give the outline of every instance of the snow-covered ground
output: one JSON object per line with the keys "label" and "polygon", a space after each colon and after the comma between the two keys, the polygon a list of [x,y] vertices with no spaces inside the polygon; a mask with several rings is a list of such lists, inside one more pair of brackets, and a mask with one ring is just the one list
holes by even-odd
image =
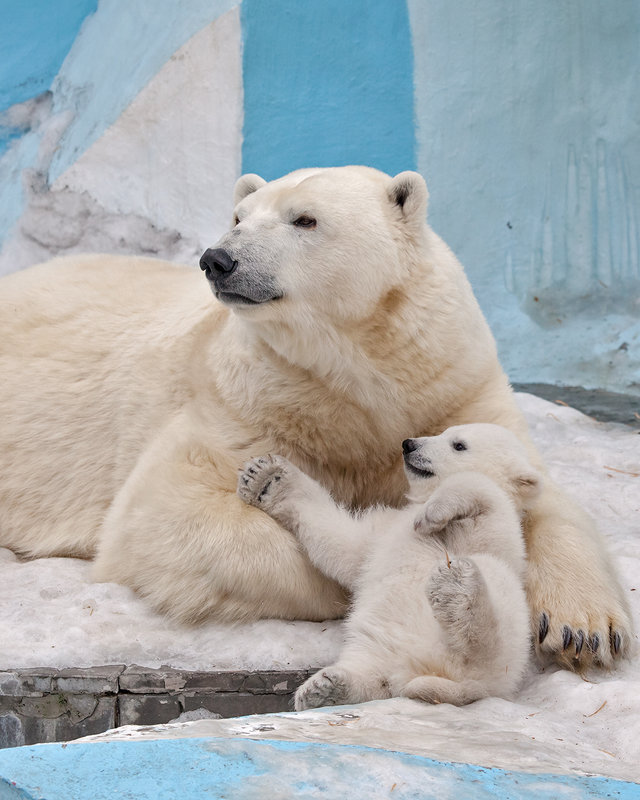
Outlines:
{"label": "snow-covered ground", "polygon": [[[447,706],[431,707],[408,700],[393,700],[359,706],[355,718],[312,713],[270,716],[278,722],[266,738],[343,741],[425,754],[438,758],[528,770],[572,769],[640,781],[640,663],[636,656],[610,673],[594,672],[582,677],[553,667],[542,671],[533,662],[525,683],[514,702],[491,698],[462,709]],[[0,550],[0,668],[67,667],[134,663],[151,667],[163,665],[197,670],[305,668],[324,665],[334,660],[341,643],[340,622],[320,623],[269,621],[231,627],[212,624],[187,630],[154,614],[129,590],[115,584],[91,584],[88,563],[71,559],[43,559],[31,562],[19,562],[8,550]],[[596,518],[616,559],[632,608],[637,631],[640,626],[640,432],[630,428],[597,422],[572,409],[523,394],[517,396],[530,424],[533,437],[544,456],[551,474]],[[244,721],[200,721],[189,735],[203,735],[203,725],[211,735],[260,735],[260,722]]]}

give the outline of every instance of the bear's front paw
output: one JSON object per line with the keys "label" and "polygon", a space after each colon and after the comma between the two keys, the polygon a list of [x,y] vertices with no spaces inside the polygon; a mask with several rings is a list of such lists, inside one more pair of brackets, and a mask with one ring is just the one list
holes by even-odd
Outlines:
{"label": "bear's front paw", "polygon": [[269,512],[286,491],[286,479],[295,468],[283,457],[276,455],[268,455],[255,458],[246,463],[239,474],[237,492],[243,501]]}
{"label": "bear's front paw", "polygon": [[610,668],[618,660],[631,654],[633,639],[633,628],[629,614],[623,603],[618,600],[612,591],[594,586],[555,586],[542,591],[540,583],[534,588],[529,584],[529,595],[532,602],[532,625],[536,651],[543,662],[552,659],[566,667],[579,670],[585,669],[592,664]]}

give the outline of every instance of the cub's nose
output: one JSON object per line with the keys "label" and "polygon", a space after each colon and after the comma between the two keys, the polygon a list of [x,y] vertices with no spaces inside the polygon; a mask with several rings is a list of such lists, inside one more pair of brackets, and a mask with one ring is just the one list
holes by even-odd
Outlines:
{"label": "cub's nose", "polygon": [[402,446],[403,454],[407,454],[413,452],[418,449],[419,445],[415,439],[407,439],[402,442]]}
{"label": "cub's nose", "polygon": [[228,276],[236,270],[238,262],[232,258],[230,254],[222,248],[207,249],[200,259],[200,267],[205,273],[207,278]]}

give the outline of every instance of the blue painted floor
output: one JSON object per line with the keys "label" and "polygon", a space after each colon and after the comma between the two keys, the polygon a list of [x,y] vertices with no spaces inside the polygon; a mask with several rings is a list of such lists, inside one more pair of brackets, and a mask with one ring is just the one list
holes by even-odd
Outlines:
{"label": "blue painted floor", "polygon": [[210,737],[206,738],[85,742],[28,746],[0,751],[0,800],[107,800],[119,799],[153,800],[219,798],[224,800],[331,798],[393,798],[397,800],[461,799],[586,800],[593,798],[640,798],[640,785],[607,778],[524,773],[457,763],[440,762],[424,757],[359,746]]}

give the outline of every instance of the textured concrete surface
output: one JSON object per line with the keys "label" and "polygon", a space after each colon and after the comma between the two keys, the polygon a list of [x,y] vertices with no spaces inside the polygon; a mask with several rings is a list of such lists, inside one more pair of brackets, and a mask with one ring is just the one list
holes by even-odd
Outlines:
{"label": "textured concrete surface", "polygon": [[113,665],[79,669],[33,669],[0,672],[0,748],[44,742],[66,741],[123,725],[144,725],[165,723],[179,718],[210,717],[229,717],[258,713],[270,713],[290,710],[293,692],[314,671],[216,672],[191,672],[166,668],[156,670],[137,666]]}

